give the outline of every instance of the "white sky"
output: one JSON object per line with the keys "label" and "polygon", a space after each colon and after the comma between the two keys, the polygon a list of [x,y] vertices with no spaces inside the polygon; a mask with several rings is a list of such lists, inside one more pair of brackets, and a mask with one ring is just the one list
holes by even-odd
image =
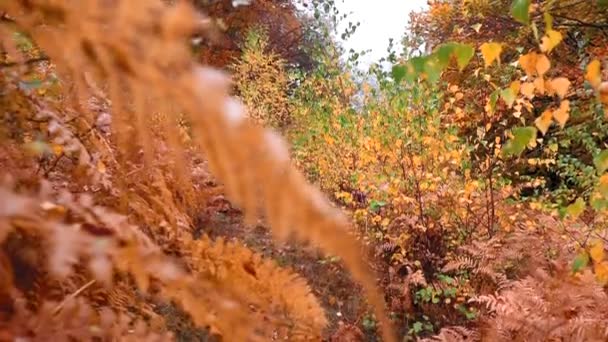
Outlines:
{"label": "white sky", "polygon": [[367,65],[387,55],[386,50],[388,46],[389,38],[394,38],[395,44],[399,43],[400,39],[404,32],[409,19],[409,13],[412,11],[418,11],[426,6],[428,0],[337,0],[336,5],[342,13],[351,13],[339,29],[340,34],[348,25],[348,21],[352,21],[354,25],[358,20],[361,24],[354,34],[344,45],[347,51],[352,48],[357,52],[368,49],[372,49],[371,53],[366,55],[360,60],[362,64]]}

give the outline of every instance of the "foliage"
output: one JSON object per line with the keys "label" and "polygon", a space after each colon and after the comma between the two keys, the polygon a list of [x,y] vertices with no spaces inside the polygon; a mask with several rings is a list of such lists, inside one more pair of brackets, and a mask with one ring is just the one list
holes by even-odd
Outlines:
{"label": "foliage", "polygon": [[[428,330],[461,321],[454,317],[445,321],[449,308],[434,309],[455,293],[461,298],[472,298],[482,289],[465,284],[447,289],[436,285],[445,277],[440,271],[462,244],[481,241],[513,231],[517,216],[500,203],[508,198],[519,199],[531,188],[538,188],[532,208],[553,208],[571,224],[588,212],[586,203],[590,198],[596,210],[605,207],[602,182],[605,123],[601,91],[601,63],[584,58],[580,69],[571,59],[558,58],[555,54],[564,54],[563,45],[570,44],[562,30],[570,23],[559,6],[542,2],[536,8],[528,1],[501,1],[502,7],[483,6],[483,2],[455,1],[435,1],[427,12],[412,16],[411,35],[403,40],[411,43],[390,73],[369,69],[375,85],[354,83],[347,70],[333,62],[327,63],[310,88],[302,87],[293,136],[297,161],[321,187],[334,195],[336,202],[351,211],[364,239],[376,244],[387,274],[388,291],[393,317],[401,317],[410,327],[405,333],[419,335],[426,325],[424,317],[433,316]],[[480,276],[490,278],[497,289],[507,279],[504,275],[473,263],[476,273],[462,275],[468,282]],[[597,210],[584,231],[587,236],[602,236],[605,214]],[[500,9],[510,7],[514,18],[502,28],[492,28],[491,19],[499,22]],[[410,277],[420,271],[429,285],[408,285]],[[579,3],[574,15],[584,23],[590,8]],[[572,30],[589,35],[596,33],[588,26],[575,24]],[[473,319],[476,315],[460,304],[453,310]],[[577,264],[576,270],[587,270],[589,257],[583,252],[586,262]],[[354,104],[353,89],[362,94],[362,102]],[[419,41],[424,41],[428,54],[419,55]],[[532,273],[532,269],[519,269],[518,279]],[[558,184],[546,184],[546,173],[557,179]],[[583,140],[584,154],[571,144]],[[587,241],[575,239],[577,245],[586,249]],[[594,267],[594,272],[603,278],[603,267]],[[574,238],[572,230],[565,229],[565,234]]]}
{"label": "foliage", "polygon": [[[602,1],[443,0],[430,2],[428,10],[412,14],[401,55],[389,45],[387,70],[377,63],[361,71],[357,51],[344,52],[340,45],[360,25],[352,23],[342,35],[335,29],[344,18],[332,0],[314,1],[299,13],[289,1],[260,1],[228,11],[228,1],[119,1],[111,8],[96,0],[77,2],[33,1],[2,2],[0,85],[0,163],[4,171],[0,192],[0,339],[166,339],[218,337],[227,341],[272,340],[373,340],[378,332],[386,342],[395,340],[394,327],[404,340],[606,340],[608,265],[605,246],[608,200],[608,149],[605,14],[608,9]],[[314,265],[332,270],[332,293],[320,291],[296,272],[312,268],[302,253],[291,270],[285,256],[295,242],[311,243],[328,255],[312,257]],[[282,245],[259,249],[254,238],[267,228]],[[347,318],[338,289],[360,303]],[[208,227],[215,216],[236,219],[237,226]],[[233,72],[233,84],[221,71],[196,64],[196,58]],[[337,274],[344,266],[359,283],[363,292]],[[283,132],[293,147],[290,151],[275,129]],[[205,9],[209,16],[201,16],[194,7]],[[244,238],[232,233],[247,228]],[[223,39],[225,47],[209,48]]]}
{"label": "foliage", "polygon": [[284,127],[289,124],[289,118],[291,110],[287,92],[289,85],[288,75],[285,69],[285,62],[277,55],[268,49],[268,39],[264,30],[259,28],[249,31],[243,46],[243,52],[239,59],[231,66],[237,95],[249,110],[249,116],[256,122],[278,128]]}
{"label": "foliage", "polygon": [[[347,224],[338,211],[330,206],[319,191],[307,184],[303,176],[290,166],[287,149],[278,134],[254,125],[244,118],[244,106],[228,95],[228,79],[220,72],[193,64],[188,46],[182,43],[204,22],[186,2],[169,5],[148,1],[122,2],[116,7],[101,6],[94,0],[77,4],[14,2],[6,5],[18,24],[31,32],[34,40],[59,68],[66,82],[73,82],[75,94],[66,86],[66,98],[73,101],[67,112],[75,111],[75,128],[66,123],[67,114],[57,121],[42,109],[45,133],[60,135],[54,142],[72,150],[71,142],[86,138],[87,126],[101,141],[101,145],[85,146],[66,160],[68,169],[75,164],[109,176],[111,183],[100,183],[97,178],[79,177],[105,189],[100,197],[114,206],[113,210],[98,209],[92,199],[72,200],[70,195],[48,194],[50,203],[43,206],[60,217],[48,236],[60,242],[42,244],[43,252],[50,254],[50,269],[61,281],[82,258],[86,261],[95,250],[86,246],[98,243],[95,235],[141,234],[140,229],[122,227],[128,219],[141,221],[156,241],[167,248],[182,249],[188,245],[182,236],[192,225],[189,214],[198,207],[189,156],[203,153],[210,170],[222,180],[226,194],[246,212],[248,222],[254,222],[262,211],[278,239],[292,237],[311,242],[341,258],[365,288],[387,342],[394,339],[370,270],[362,260],[356,239],[348,234]],[[284,326],[288,327],[286,334],[296,339],[316,339],[325,322],[315,301],[305,286],[289,273],[275,271],[275,266],[266,264],[243,248],[221,247],[215,251],[204,246],[198,253],[208,254],[213,262],[195,261],[200,270],[177,267],[149,238],[111,239],[111,245],[100,243],[100,258],[93,258],[93,278],[110,286],[113,282],[113,268],[132,276],[142,293],[155,293],[165,300],[174,301],[201,327],[208,327],[228,340],[268,339]],[[42,224],[34,210],[45,196],[34,194],[31,201],[7,190],[3,194],[2,238],[24,224],[13,222],[17,217],[34,218],[33,228]],[[111,131],[102,135],[91,123],[100,120],[86,102],[106,92],[106,104],[111,103]],[[306,314],[298,318],[311,325],[305,328],[278,317],[271,306],[281,302],[297,310],[312,310],[313,318]],[[179,136],[177,117],[182,115],[187,121],[193,143],[185,146]],[[277,284],[302,297],[277,300]],[[91,239],[80,229],[87,226],[95,232]],[[143,115],[150,110],[163,113],[151,119]],[[95,150],[102,162],[92,163],[91,150]],[[238,276],[258,284],[255,290]],[[264,319],[249,314],[256,307]],[[256,292],[267,297],[266,303],[256,298]],[[103,24],[92,17],[109,18]],[[106,40],[108,31],[113,33],[111,43]],[[60,35],[64,45],[54,44]],[[234,251],[233,257],[223,262],[219,258],[228,257]],[[7,284],[8,293],[13,294],[12,284]],[[44,34],[37,30],[41,24],[45,27]],[[78,188],[87,192],[90,184]],[[55,198],[66,199],[56,205]],[[162,133],[151,138],[155,130]],[[74,213],[83,217],[75,221]],[[228,277],[215,272],[228,272]],[[128,218],[114,212],[129,214]],[[129,44],[136,41],[147,44]]]}

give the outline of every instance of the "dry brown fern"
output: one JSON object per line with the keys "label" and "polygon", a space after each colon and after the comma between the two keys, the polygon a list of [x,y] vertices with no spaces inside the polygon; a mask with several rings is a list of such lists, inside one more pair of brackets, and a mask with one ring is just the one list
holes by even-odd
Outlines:
{"label": "dry brown fern", "polygon": [[468,342],[479,341],[479,335],[477,332],[464,327],[454,326],[456,327],[450,327],[442,328],[438,334],[432,337],[418,340],[421,342]]}
{"label": "dry brown fern", "polygon": [[76,340],[89,341],[94,340],[111,341],[115,340],[128,341],[165,341],[173,339],[171,334],[150,327],[146,322],[133,320],[125,314],[117,314],[108,309],[98,311],[93,308],[84,300],[77,298],[71,298],[62,303],[44,302],[37,311],[33,312],[27,308],[26,301],[18,298],[14,303],[14,312],[9,320],[0,323],[0,339],[5,340],[15,340],[26,339],[30,341],[61,341]]}
{"label": "dry brown fern", "polygon": [[[169,258],[134,226],[127,223],[126,218],[96,205],[86,196],[76,197],[65,191],[55,199],[50,190],[44,188],[34,196],[19,195],[6,186],[0,188],[0,197],[6,200],[0,204],[0,232],[2,236],[1,245],[13,234],[28,235],[37,237],[31,242],[21,239],[20,251],[31,244],[43,254],[33,259],[35,268],[49,273],[41,285],[48,290],[53,278],[61,281],[57,299],[61,300],[66,294],[66,289],[78,295],[85,290],[89,291],[94,281],[112,289],[117,275],[123,274],[131,276],[140,290],[151,295],[158,293],[161,297],[179,303],[201,327],[209,326],[230,340],[258,340],[272,335],[269,328],[282,326],[288,322],[297,326],[291,332],[299,339],[309,339],[323,327],[324,321],[321,310],[301,279],[264,262],[243,247],[207,244],[200,243],[197,251],[209,255],[207,264],[226,265],[247,261],[252,263],[251,269],[259,273],[260,279],[237,286],[232,281],[244,281],[247,272],[238,272],[238,268],[226,268],[227,276],[212,276],[210,270],[204,268],[205,262],[196,263],[200,268],[189,272]],[[15,298],[13,276],[8,277],[2,288],[2,301],[13,314],[8,314],[9,320],[14,318]],[[83,267],[94,278],[73,292],[74,286],[64,282],[76,275],[77,267]],[[119,308],[126,305],[124,294],[129,292],[122,289],[104,295],[110,303],[103,306]],[[251,319],[249,303],[256,300],[258,292],[261,299],[256,303],[266,314],[267,321]],[[275,308],[282,305],[292,319],[288,321]],[[3,261],[2,273],[10,275],[14,268]],[[299,301],[287,302],[285,290],[289,290]],[[285,288],[268,288],[273,281]],[[45,299],[41,297],[38,307],[42,307]],[[75,296],[67,295],[65,301]],[[76,284],[84,282],[76,278]]]}
{"label": "dry brown fern", "polygon": [[[88,122],[93,122],[93,116],[83,103],[92,93],[86,82],[88,74],[96,77],[98,83],[107,86],[112,106],[112,141],[119,151],[115,176],[122,191],[120,207],[123,212],[127,210],[129,192],[124,178],[130,153],[136,145],[143,147],[145,166],[152,166],[155,155],[146,114],[156,109],[173,114],[183,111],[192,128],[194,141],[200,146],[214,174],[222,181],[229,196],[246,211],[248,220],[252,221],[262,213],[268,219],[276,236],[283,239],[293,234],[303,240],[313,242],[331,254],[340,255],[353,274],[363,285],[382,325],[383,336],[386,341],[393,341],[390,323],[383,309],[383,301],[374,284],[374,276],[362,260],[359,245],[349,232],[348,225],[338,210],[331,207],[318,190],[307,184],[304,177],[290,166],[288,152],[281,138],[272,132],[253,125],[244,119],[245,108],[228,96],[228,79],[219,72],[195,65],[185,43],[190,35],[205,23],[186,2],[181,1],[171,7],[160,2],[140,0],[112,2],[111,7],[103,0],[70,1],[13,1],[3,5],[21,28],[27,30],[58,67],[63,78],[76,84],[74,102]],[[171,115],[164,127],[167,134],[165,158],[174,161],[177,188],[185,195],[191,187],[178,130],[176,115]],[[165,286],[169,296],[178,299],[195,316],[208,324],[200,306],[195,308],[194,284],[190,280],[178,287]],[[125,263],[124,268],[136,275],[139,285],[145,288],[148,274],[155,263],[144,264],[136,260],[138,248],[132,247],[116,257]],[[232,321],[221,322],[228,330],[234,326]],[[227,311],[233,304],[223,303]]]}
{"label": "dry brown fern", "polygon": [[[190,268],[199,276],[206,279],[210,279],[237,292],[241,296],[250,300],[249,305],[256,312],[255,316],[262,320],[277,320],[290,327],[287,332],[279,335],[291,340],[312,339],[321,339],[320,333],[327,324],[324,312],[305,281],[294,273],[278,267],[275,262],[263,259],[261,255],[255,254],[248,248],[237,243],[220,240],[211,242],[208,238],[204,237],[198,240],[183,239],[181,245],[185,250]],[[275,325],[268,323],[270,327]]]}
{"label": "dry brown fern", "polygon": [[479,296],[473,300],[482,304],[489,310],[490,314],[483,321],[481,334],[485,340],[500,341],[604,341],[608,339],[608,295],[590,272],[585,273],[574,277],[569,274],[569,270],[563,268],[556,273],[552,275],[540,270],[533,276],[511,283],[508,289],[501,291],[497,296]]}

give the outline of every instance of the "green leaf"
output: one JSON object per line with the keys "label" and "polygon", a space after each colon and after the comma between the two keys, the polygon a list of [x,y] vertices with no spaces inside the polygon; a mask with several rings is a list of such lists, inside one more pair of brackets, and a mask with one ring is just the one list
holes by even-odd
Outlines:
{"label": "green leaf", "polygon": [[603,174],[608,168],[608,149],[601,151],[597,156],[594,157],[594,164],[599,175]]}
{"label": "green leaf", "polygon": [[579,197],[573,204],[569,205],[566,209],[566,214],[572,218],[576,218],[582,214],[585,209],[586,205],[585,201],[581,198]]}
{"label": "green leaf", "polygon": [[553,29],[553,18],[550,13],[546,12],[545,12],[543,16],[544,16],[545,24],[545,31],[549,31]]}
{"label": "green leaf", "polygon": [[573,261],[572,266],[572,271],[576,273],[580,271],[588,265],[589,261],[589,257],[587,253],[585,252],[581,252],[583,253],[578,254]]}
{"label": "green leaf", "polygon": [[593,209],[597,211],[602,211],[608,209],[608,199],[604,197],[595,197],[590,200],[590,203]]}
{"label": "green leaf", "polygon": [[448,66],[451,57],[453,52],[454,52],[455,44],[453,43],[446,43],[448,44],[443,44],[438,47],[435,51],[434,55],[437,57],[438,61],[442,68],[444,68]]}
{"label": "green leaf", "polygon": [[510,107],[512,106],[515,100],[516,96],[516,95],[513,89],[511,88],[505,88],[507,89],[503,89],[500,93],[500,95],[504,102]]}
{"label": "green leaf", "polygon": [[526,147],[532,140],[536,138],[537,131],[535,127],[518,127],[513,130],[513,138],[506,143],[503,148],[503,154],[507,156],[514,155],[520,155],[524,151]]}
{"label": "green leaf", "polygon": [[427,62],[427,57],[415,57],[411,59],[410,58],[409,62],[413,68],[413,71],[417,74],[423,73],[425,68],[426,60]]}
{"label": "green leaf", "polygon": [[491,110],[492,114],[495,111],[496,105],[497,102],[500,94],[500,89],[496,89],[490,96],[489,99],[489,103]]}
{"label": "green leaf", "polygon": [[519,22],[523,24],[528,25],[530,20],[529,13],[529,8],[532,0],[514,0],[511,6],[511,13],[514,18]]}
{"label": "green leaf", "polygon": [[400,83],[403,78],[405,78],[407,72],[406,70],[406,66],[402,65],[394,65],[392,69],[392,76],[396,83]]}
{"label": "green leaf", "polygon": [[461,71],[467,66],[474,55],[475,51],[475,49],[471,46],[467,44],[457,44],[455,47],[454,51],[460,71]]}
{"label": "green leaf", "polygon": [[370,210],[374,211],[372,212],[377,212],[380,208],[386,205],[386,202],[380,201],[372,200],[370,204]]}
{"label": "green leaf", "polygon": [[426,74],[428,78],[429,82],[434,83],[438,81],[444,68],[440,60],[437,56],[433,56],[433,58],[429,58],[427,59],[424,67],[424,71]]}

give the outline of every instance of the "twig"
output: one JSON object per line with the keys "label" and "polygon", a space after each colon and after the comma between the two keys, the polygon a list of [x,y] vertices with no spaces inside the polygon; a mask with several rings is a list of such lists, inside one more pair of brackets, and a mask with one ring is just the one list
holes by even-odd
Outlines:
{"label": "twig", "polygon": [[63,308],[68,301],[73,299],[75,298],[96,282],[95,278],[84,285],[64,299],[53,311],[53,315],[57,315]]}
{"label": "twig", "polygon": [[65,155],[62,151],[61,154],[56,158],[51,166],[45,171],[44,176],[44,177],[48,177],[48,176],[52,170],[53,171],[56,167],[58,163]]}

